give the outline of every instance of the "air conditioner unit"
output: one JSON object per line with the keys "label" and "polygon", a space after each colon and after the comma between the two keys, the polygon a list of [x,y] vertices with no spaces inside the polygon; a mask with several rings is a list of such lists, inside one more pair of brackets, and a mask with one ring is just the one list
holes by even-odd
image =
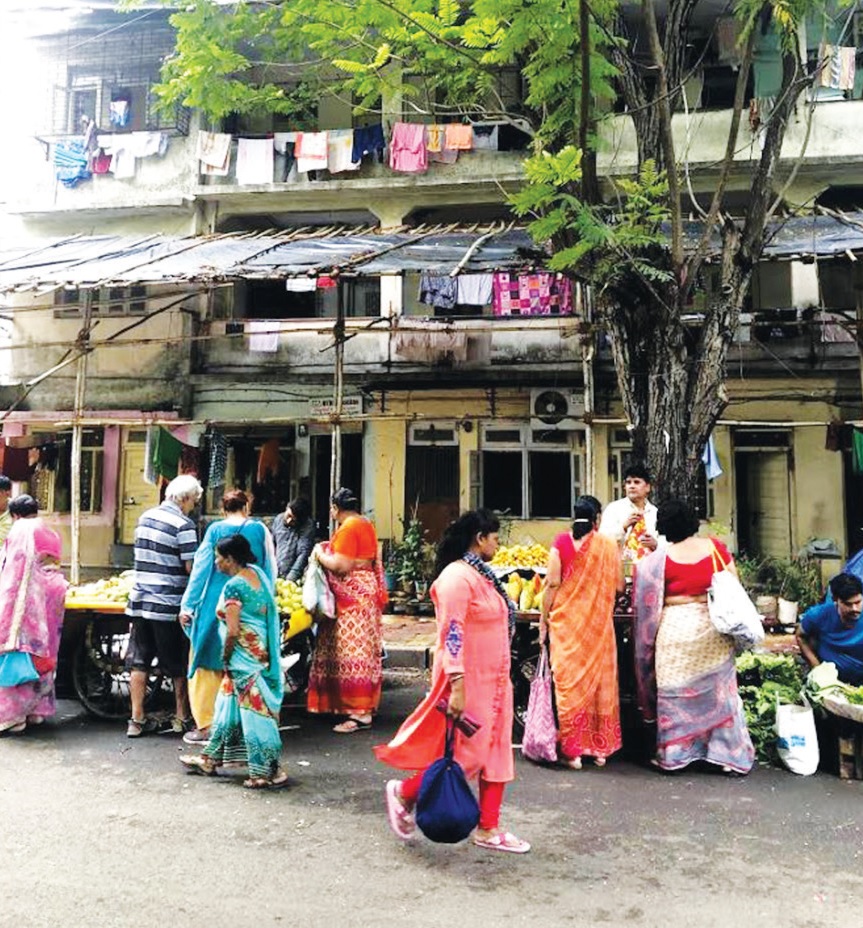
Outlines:
{"label": "air conditioner unit", "polygon": [[583,426],[584,404],[583,398],[578,391],[549,388],[532,388],[530,402],[531,428],[536,430],[565,429],[575,429]]}

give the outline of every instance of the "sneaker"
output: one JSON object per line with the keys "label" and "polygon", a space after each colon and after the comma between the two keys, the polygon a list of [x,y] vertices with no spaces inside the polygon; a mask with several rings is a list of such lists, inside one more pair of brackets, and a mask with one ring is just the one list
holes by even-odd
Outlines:
{"label": "sneaker", "polygon": [[203,730],[195,728],[184,734],[182,739],[185,744],[203,747],[210,743],[210,732],[208,728]]}
{"label": "sneaker", "polygon": [[173,716],[168,724],[162,729],[160,733],[167,734],[182,734],[194,730],[196,727],[193,717],[182,719],[177,716]]}
{"label": "sneaker", "polygon": [[158,726],[154,719],[146,718],[142,720],[128,719],[126,736],[129,738],[136,738],[155,731]]}

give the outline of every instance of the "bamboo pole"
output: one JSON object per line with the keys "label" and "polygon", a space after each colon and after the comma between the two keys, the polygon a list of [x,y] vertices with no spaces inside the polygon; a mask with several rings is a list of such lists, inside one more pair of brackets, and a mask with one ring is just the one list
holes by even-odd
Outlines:
{"label": "bamboo pole", "polygon": [[342,437],[341,419],[343,411],[343,397],[344,351],[345,337],[343,288],[338,286],[337,305],[337,317],[333,328],[334,350],[334,408],[331,432],[331,453],[330,498],[341,485]]}
{"label": "bamboo pole", "polygon": [[71,498],[70,502],[71,530],[71,549],[70,580],[73,585],[78,585],[80,581],[80,520],[81,498],[81,468],[83,427],[81,423],[86,392],[86,386],[92,306],[92,293],[89,293],[85,303],[83,325],[77,340],[77,346],[80,352],[77,363],[73,417],[71,459]]}

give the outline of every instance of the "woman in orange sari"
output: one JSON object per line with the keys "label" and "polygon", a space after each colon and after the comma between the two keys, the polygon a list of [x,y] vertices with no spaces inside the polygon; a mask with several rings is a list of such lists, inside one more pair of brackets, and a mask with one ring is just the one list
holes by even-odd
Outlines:
{"label": "woman in orange sari", "polygon": [[621,739],[616,646],[613,616],[615,594],[623,590],[624,583],[619,550],[614,540],[596,532],[602,507],[593,497],[583,496],[576,501],[572,531],[558,535],[550,551],[540,626],[540,641],[550,640],[550,655],[556,700],[562,761],[573,769],[581,769],[583,755],[592,756],[597,766],[604,766],[606,758],[621,748]]}
{"label": "woman in orange sari", "polygon": [[380,701],[382,682],[382,607],[387,598],[378,552],[378,541],[373,524],[359,513],[359,502],[353,490],[341,488],[331,498],[331,515],[339,526],[328,544],[315,546],[312,553],[326,571],[336,604],[336,620],[320,622],[309,681],[307,707],[309,712],[342,715],[348,717],[332,729],[338,733],[350,733],[369,728]]}

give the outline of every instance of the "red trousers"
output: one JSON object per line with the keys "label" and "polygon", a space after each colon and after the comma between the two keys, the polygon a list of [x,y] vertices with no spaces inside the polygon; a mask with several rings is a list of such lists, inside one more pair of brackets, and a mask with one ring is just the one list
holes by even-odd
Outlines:
{"label": "red trousers", "polygon": [[[488,782],[480,775],[479,784],[479,804],[480,810],[479,829],[491,831],[499,827],[500,812],[506,783],[498,782]],[[411,810],[415,806],[419,793],[424,770],[401,782],[400,791],[401,798],[407,808]]]}

